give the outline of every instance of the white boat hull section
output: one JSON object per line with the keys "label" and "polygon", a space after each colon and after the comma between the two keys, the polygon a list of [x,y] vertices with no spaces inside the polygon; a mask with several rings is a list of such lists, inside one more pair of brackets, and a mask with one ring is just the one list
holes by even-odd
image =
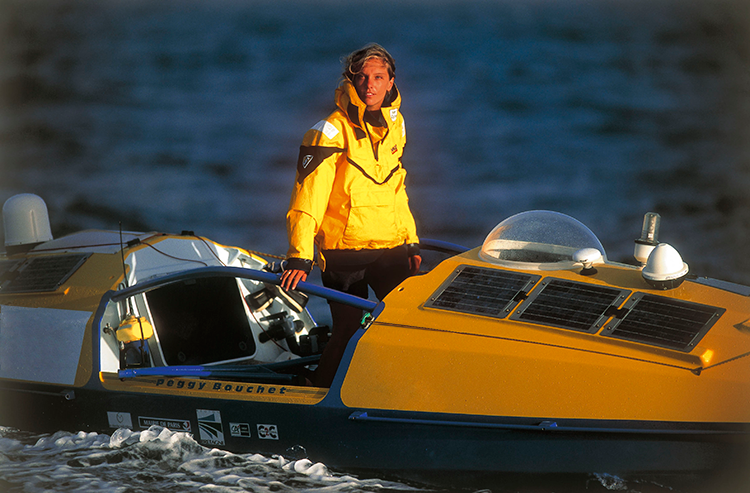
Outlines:
{"label": "white boat hull section", "polygon": [[0,378],[50,383],[51,384],[73,385],[75,381],[86,325],[92,316],[92,312],[71,310],[7,306],[0,306]]}

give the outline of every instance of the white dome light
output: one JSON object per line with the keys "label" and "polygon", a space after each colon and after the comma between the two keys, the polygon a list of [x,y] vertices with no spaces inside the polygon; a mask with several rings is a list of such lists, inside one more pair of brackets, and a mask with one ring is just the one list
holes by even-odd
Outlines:
{"label": "white dome light", "polygon": [[679,253],[670,244],[662,243],[655,247],[649,256],[645,266],[642,271],[642,275],[647,282],[657,289],[670,289],[678,287],[684,280],[689,270],[688,266],[682,259]]}
{"label": "white dome light", "polygon": [[597,271],[593,266],[594,263],[601,262],[603,261],[603,257],[600,251],[595,248],[585,248],[575,252],[573,256],[573,261],[583,265],[582,275],[592,275],[597,273]]}
{"label": "white dome light", "polygon": [[37,195],[27,193],[16,195],[8,199],[3,206],[3,219],[5,235],[5,246],[18,248],[29,247],[53,239],[50,226],[47,207],[43,199]]}

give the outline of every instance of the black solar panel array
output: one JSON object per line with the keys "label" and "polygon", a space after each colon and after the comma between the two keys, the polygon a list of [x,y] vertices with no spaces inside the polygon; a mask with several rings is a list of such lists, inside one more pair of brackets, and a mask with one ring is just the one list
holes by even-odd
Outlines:
{"label": "black solar panel array", "polygon": [[532,275],[463,265],[457,268],[447,282],[437,290],[425,305],[429,307],[500,318],[506,317],[509,312],[524,296],[519,297],[519,293],[524,293],[534,285],[541,277]]}
{"label": "black solar panel array", "polygon": [[579,331],[590,332],[596,332],[603,324],[609,316],[610,307],[616,307],[623,302],[630,291],[558,279],[547,279],[535,290],[521,309],[512,315],[510,319]]}
{"label": "black solar panel array", "polygon": [[631,291],[605,286],[548,277],[541,282],[541,276],[464,265],[459,267],[424,305],[428,307],[500,318],[510,315],[511,320],[596,334],[604,326],[600,335],[661,347],[683,351],[691,351],[725,311],[724,309],[637,291],[630,297]]}
{"label": "black solar panel array", "polygon": [[602,335],[683,351],[690,351],[725,311],[724,309],[643,293],[636,293],[626,305],[626,314],[620,319],[613,319],[603,331]]}
{"label": "black solar panel array", "polygon": [[11,266],[4,274],[5,279],[0,288],[0,293],[6,294],[11,293],[40,292],[54,291],[64,283],[84,262],[90,254],[72,254],[70,255],[63,255],[36,257],[29,258],[25,263],[16,269]]}

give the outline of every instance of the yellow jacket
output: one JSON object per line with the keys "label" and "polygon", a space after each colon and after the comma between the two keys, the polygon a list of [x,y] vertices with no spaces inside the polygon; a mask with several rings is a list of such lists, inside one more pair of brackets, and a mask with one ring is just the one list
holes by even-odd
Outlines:
{"label": "yellow jacket", "polygon": [[337,110],[306,132],[300,149],[295,184],[287,217],[287,229],[290,245],[287,258],[313,259],[315,244],[319,250],[342,249],[388,249],[407,243],[418,243],[414,219],[410,211],[404,183],[406,172],[400,162],[406,140],[404,121],[399,109],[401,100],[400,95],[394,85],[392,102],[386,99],[381,109],[381,127],[365,121],[365,108],[351,82],[345,81],[335,92]]}

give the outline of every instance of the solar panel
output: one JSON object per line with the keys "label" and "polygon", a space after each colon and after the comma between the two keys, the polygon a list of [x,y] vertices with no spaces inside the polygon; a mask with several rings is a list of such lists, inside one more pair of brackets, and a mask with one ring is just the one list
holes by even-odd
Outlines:
{"label": "solar panel", "polygon": [[11,272],[10,268],[6,273],[7,280],[0,288],[0,294],[54,291],[64,283],[84,262],[91,254],[74,254],[65,255],[34,257],[27,259],[24,264]]}
{"label": "solar panel", "polygon": [[24,261],[22,260],[0,260],[0,284],[11,278],[13,275],[12,271]]}
{"label": "solar panel", "polygon": [[611,321],[602,332],[602,335],[688,352],[696,345],[725,311],[726,309],[644,293],[636,293],[623,308],[624,315]]}
{"label": "solar panel", "polygon": [[548,278],[543,281],[519,310],[512,315],[509,319],[585,332],[594,333],[600,328],[609,316],[611,307],[615,308],[626,299],[631,291],[552,278]]}
{"label": "solar panel", "polygon": [[484,268],[466,265],[460,265],[448,279],[431,297],[425,306],[434,308],[499,318],[504,318],[526,295],[533,285],[540,280],[542,276],[517,273],[496,269]]}

